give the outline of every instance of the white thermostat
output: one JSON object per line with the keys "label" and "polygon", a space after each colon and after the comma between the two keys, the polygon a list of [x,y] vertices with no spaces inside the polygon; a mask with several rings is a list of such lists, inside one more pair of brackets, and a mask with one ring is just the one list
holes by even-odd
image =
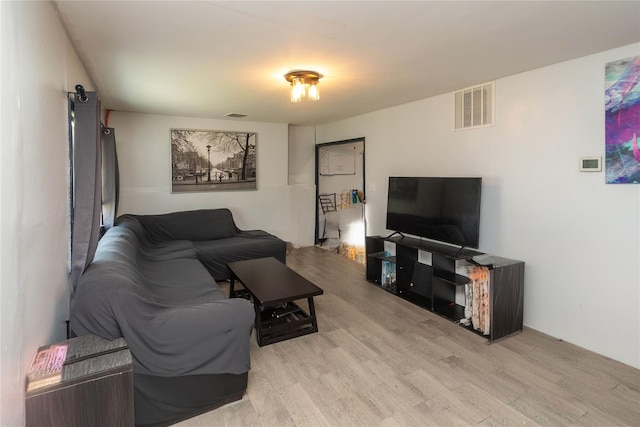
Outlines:
{"label": "white thermostat", "polygon": [[602,170],[601,161],[601,157],[597,156],[586,156],[580,158],[579,169],[581,171],[593,172],[597,172]]}

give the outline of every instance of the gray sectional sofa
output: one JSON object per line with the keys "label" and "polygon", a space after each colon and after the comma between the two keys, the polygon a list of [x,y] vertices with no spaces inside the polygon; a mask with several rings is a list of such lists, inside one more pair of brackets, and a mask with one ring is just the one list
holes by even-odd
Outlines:
{"label": "gray sectional sofa", "polygon": [[124,215],[118,218],[116,225],[107,231],[100,241],[94,259],[82,276],[72,298],[70,328],[72,336],[92,334],[109,339],[124,337],[132,353],[134,368],[135,417],[137,425],[166,425],[241,398],[246,388],[250,362],[249,351],[250,336],[254,320],[254,311],[249,301],[239,298],[228,299],[215,282],[231,278],[226,263],[233,261],[272,256],[285,263],[286,242],[261,230],[243,231],[237,228],[229,209],[212,209],[156,215]]}

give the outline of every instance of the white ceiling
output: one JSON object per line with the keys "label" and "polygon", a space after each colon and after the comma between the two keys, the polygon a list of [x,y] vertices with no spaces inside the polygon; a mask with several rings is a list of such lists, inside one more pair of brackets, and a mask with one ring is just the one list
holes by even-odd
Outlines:
{"label": "white ceiling", "polygon": [[[517,1],[257,1],[54,1],[72,41],[99,92],[105,109],[196,117],[223,118],[229,111],[248,114],[244,120],[311,125],[326,123],[468,87],[472,85],[640,41],[640,1]],[[320,102],[289,103],[288,84],[282,76],[291,69],[312,69],[325,75],[320,84]]]}

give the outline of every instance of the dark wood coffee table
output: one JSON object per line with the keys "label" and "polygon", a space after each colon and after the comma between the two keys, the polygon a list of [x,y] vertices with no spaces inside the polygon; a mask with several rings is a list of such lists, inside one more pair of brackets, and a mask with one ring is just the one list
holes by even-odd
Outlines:
{"label": "dark wood coffee table", "polygon": [[[323,290],[312,283],[273,257],[256,259],[233,262],[228,264],[232,274],[229,297],[236,297],[243,296],[243,290],[234,290],[236,279],[240,282],[253,301],[255,312],[255,325],[258,345],[262,346],[304,335],[317,332],[318,328],[313,297],[323,294]],[[309,313],[307,313],[293,301],[306,298],[308,301]]]}

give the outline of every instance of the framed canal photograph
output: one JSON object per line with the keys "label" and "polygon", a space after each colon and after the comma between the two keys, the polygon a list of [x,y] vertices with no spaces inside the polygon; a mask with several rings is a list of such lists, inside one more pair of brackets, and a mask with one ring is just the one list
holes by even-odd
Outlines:
{"label": "framed canal photograph", "polygon": [[207,191],[256,190],[256,144],[257,134],[250,132],[239,132],[204,130],[171,129],[171,151],[172,193]]}

